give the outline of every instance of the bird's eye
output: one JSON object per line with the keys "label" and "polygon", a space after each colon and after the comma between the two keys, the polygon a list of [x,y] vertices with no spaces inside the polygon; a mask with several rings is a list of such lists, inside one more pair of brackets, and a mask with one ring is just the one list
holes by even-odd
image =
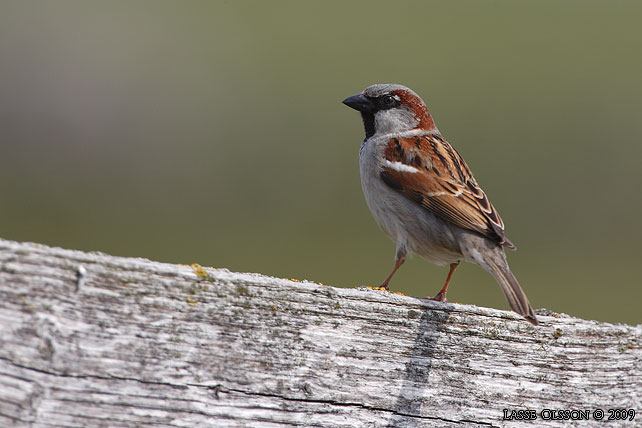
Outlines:
{"label": "bird's eye", "polygon": [[384,95],[382,99],[383,104],[387,106],[390,106],[394,104],[396,100],[395,99],[392,95]]}

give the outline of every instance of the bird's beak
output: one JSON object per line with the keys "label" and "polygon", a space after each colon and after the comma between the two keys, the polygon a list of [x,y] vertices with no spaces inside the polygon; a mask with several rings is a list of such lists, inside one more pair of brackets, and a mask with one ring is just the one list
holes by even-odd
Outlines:
{"label": "bird's beak", "polygon": [[362,94],[357,94],[352,96],[351,96],[342,101],[342,103],[352,108],[361,112],[375,112],[375,103],[369,98]]}

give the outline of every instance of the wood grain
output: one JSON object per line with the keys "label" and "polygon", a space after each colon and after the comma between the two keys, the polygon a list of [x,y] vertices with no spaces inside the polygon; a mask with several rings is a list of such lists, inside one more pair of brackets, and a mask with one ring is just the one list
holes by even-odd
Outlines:
{"label": "wood grain", "polygon": [[[365,288],[346,289],[219,269],[170,264],[0,240],[0,427],[464,427],[510,427],[603,426],[607,421],[569,421],[541,420],[541,409],[591,409],[627,408],[642,412],[642,327],[588,321],[557,314],[539,315],[541,325],[535,328],[514,313],[466,305],[437,303]],[[536,409],[538,421],[502,421],[504,409]],[[610,422],[607,426],[640,426],[642,415],[631,422]]]}

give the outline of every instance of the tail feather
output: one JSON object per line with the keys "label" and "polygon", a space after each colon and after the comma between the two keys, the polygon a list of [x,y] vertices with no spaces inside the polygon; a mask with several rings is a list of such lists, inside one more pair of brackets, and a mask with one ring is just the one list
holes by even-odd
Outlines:
{"label": "tail feather", "polygon": [[519,283],[508,267],[506,263],[499,265],[492,260],[486,260],[487,264],[486,268],[496,280],[499,284],[507,299],[511,309],[518,313],[534,325],[538,325],[538,321],[525,293],[522,289]]}

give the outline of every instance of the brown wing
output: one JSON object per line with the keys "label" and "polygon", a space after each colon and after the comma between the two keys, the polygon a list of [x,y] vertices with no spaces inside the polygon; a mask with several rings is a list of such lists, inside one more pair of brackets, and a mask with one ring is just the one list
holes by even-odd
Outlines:
{"label": "brown wing", "polygon": [[466,163],[450,144],[439,135],[427,135],[425,136],[390,139],[384,151],[384,163],[380,176],[386,184],[440,217],[460,227],[478,232],[513,250],[515,246],[504,236],[504,224],[497,212],[477,183]]}

